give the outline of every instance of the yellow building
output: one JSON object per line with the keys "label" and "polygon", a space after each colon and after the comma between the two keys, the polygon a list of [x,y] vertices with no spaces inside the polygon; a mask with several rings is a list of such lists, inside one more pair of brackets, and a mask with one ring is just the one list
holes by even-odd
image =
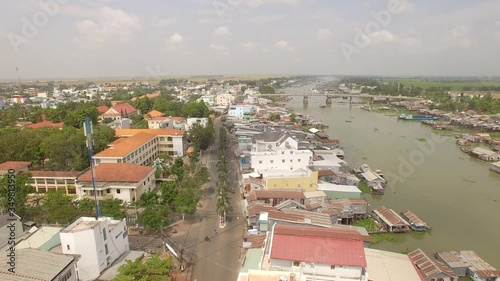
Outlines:
{"label": "yellow building", "polygon": [[263,173],[263,188],[267,190],[280,189],[301,189],[304,191],[316,191],[318,186],[318,172],[316,171],[306,170],[300,169],[293,172],[274,171],[267,173]]}

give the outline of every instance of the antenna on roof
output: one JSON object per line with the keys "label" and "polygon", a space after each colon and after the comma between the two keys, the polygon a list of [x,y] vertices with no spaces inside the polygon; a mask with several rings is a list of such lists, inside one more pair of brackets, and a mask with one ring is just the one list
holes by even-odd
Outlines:
{"label": "antenna on roof", "polygon": [[92,178],[92,182],[95,202],[96,210],[96,221],[101,216],[100,211],[100,207],[97,195],[96,185],[95,174],[95,170],[93,158],[93,141],[92,136],[93,132],[92,123],[89,117],[86,117],[84,124],[84,133],[87,139],[86,140],[86,145],[88,149],[89,159],[90,163],[90,167]]}

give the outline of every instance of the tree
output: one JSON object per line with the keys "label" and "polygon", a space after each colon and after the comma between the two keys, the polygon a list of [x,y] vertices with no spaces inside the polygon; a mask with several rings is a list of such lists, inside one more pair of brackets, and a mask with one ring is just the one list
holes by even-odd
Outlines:
{"label": "tree", "polygon": [[161,196],[161,202],[169,206],[172,206],[177,196],[178,192],[178,188],[177,183],[173,181],[168,181],[170,182],[163,182],[160,184]]}
{"label": "tree", "polygon": [[201,197],[198,190],[194,188],[180,188],[174,201],[175,209],[179,212],[183,214],[194,214],[196,210],[198,202]]}
{"label": "tree", "polygon": [[155,172],[156,178],[160,178],[163,177],[169,166],[169,163],[165,163],[167,162],[163,159],[158,157],[154,160],[153,167],[155,170]]}
{"label": "tree", "polygon": [[145,227],[154,231],[159,231],[168,225],[169,221],[168,219],[169,211],[167,207],[163,205],[159,204],[153,205],[148,205],[140,215],[138,221]]}
{"label": "tree", "polygon": [[280,114],[276,113],[273,113],[269,115],[268,120],[271,121],[279,121],[281,118]]}
{"label": "tree", "polygon": [[196,149],[203,151],[207,149],[214,142],[215,138],[215,133],[214,129],[213,122],[210,120],[207,126],[203,127],[199,124],[195,123],[192,127],[191,132],[191,139],[193,144]]}
{"label": "tree", "polygon": [[148,207],[146,206],[158,204],[158,200],[159,198],[157,194],[153,192],[146,192],[141,195],[139,200],[137,201],[137,205],[141,207]]}
{"label": "tree", "polygon": [[46,200],[44,204],[44,208],[48,215],[48,223],[59,223],[64,224],[69,223],[75,219],[78,215],[78,211],[75,205],[71,202],[71,197],[66,195],[63,189],[59,189],[55,191],[51,191],[47,192]]}
{"label": "tree", "polygon": [[209,109],[203,101],[198,102],[196,101],[188,101],[184,106],[182,110],[183,117],[187,117],[200,118],[207,117],[211,114]]}
{"label": "tree", "polygon": [[101,211],[101,215],[107,217],[111,217],[118,220],[125,218],[125,211],[122,209],[121,204],[121,200],[115,199],[111,199],[109,200],[105,200],[99,201]]}
{"label": "tree", "polygon": [[182,159],[182,158],[179,157],[175,159],[174,163],[171,168],[171,172],[175,175],[178,181],[182,181],[184,176],[184,163]]}
{"label": "tree", "polygon": [[[14,199],[15,209],[15,213],[21,217],[24,217],[26,210],[27,195],[32,192],[32,188],[30,184],[31,180],[31,173],[20,173],[15,176],[15,195]],[[8,209],[9,187],[9,175],[5,174],[1,179],[0,184],[0,197],[2,200],[2,204],[3,208]]]}
{"label": "tree", "polygon": [[147,257],[145,261],[138,259],[134,261],[126,260],[126,263],[118,268],[118,275],[112,281],[171,281],[172,279],[169,275],[173,268],[173,262],[171,257],[163,259],[158,255],[152,255]]}

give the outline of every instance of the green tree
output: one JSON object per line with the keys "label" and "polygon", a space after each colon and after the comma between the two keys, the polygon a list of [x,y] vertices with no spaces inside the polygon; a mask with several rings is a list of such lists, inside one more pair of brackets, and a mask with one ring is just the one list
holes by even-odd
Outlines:
{"label": "green tree", "polygon": [[190,134],[192,142],[195,148],[201,151],[207,150],[209,146],[212,145],[215,139],[215,132],[212,120],[210,119],[209,123],[208,123],[207,127],[202,127],[200,124],[194,123],[191,129],[191,134]]}
{"label": "green tree", "polygon": [[184,106],[182,110],[183,117],[187,117],[198,118],[207,117],[211,114],[209,109],[203,101],[198,102],[196,101],[188,101]]}
{"label": "green tree", "polygon": [[137,201],[137,205],[141,207],[148,207],[146,206],[158,204],[158,200],[159,198],[157,194],[153,192],[146,192],[141,195],[139,200]]}
{"label": "green tree", "polygon": [[172,173],[173,174],[175,175],[178,181],[182,181],[184,176],[184,163],[182,159],[183,158],[177,157],[179,158],[176,158],[173,164],[170,169]]}
{"label": "green tree", "polygon": [[126,260],[126,263],[118,268],[118,275],[112,281],[171,281],[172,279],[169,274],[172,270],[174,265],[172,260],[170,257],[163,259],[158,255],[154,255],[147,257],[145,261],[138,259],[134,261]]}
{"label": "green tree", "polygon": [[121,205],[121,201],[117,199],[110,199],[108,200],[103,200],[99,201],[101,211],[101,215],[107,217],[111,217],[118,220],[125,218],[125,212]]}
{"label": "green tree", "polygon": [[161,201],[163,204],[167,204],[168,206],[172,206],[178,193],[178,186],[176,182],[172,181],[167,181],[169,182],[163,182],[160,184],[161,196]]}
{"label": "green tree", "polygon": [[[15,209],[15,213],[23,218],[26,213],[26,209],[27,195],[32,192],[32,188],[30,184],[31,180],[31,173],[20,173],[15,176],[15,182],[14,180],[15,188],[15,194],[14,199]],[[0,198],[2,202],[1,206],[7,210],[9,206],[8,202],[9,194],[9,173],[2,176],[0,183]]]}
{"label": "green tree", "polygon": [[69,223],[75,219],[78,215],[78,210],[76,206],[72,202],[71,197],[66,195],[63,189],[57,189],[59,190],[47,192],[46,200],[44,204],[44,208],[48,215],[48,219],[49,223],[57,223],[64,224]]}
{"label": "green tree", "polygon": [[145,227],[154,231],[159,231],[168,225],[169,221],[168,219],[169,211],[167,207],[163,205],[159,204],[149,205],[144,209],[142,213],[140,213],[138,221]]}

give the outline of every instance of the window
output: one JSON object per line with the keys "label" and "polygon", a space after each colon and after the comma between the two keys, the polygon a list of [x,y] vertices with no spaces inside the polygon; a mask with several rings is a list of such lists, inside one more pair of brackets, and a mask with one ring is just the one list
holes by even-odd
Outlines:
{"label": "window", "polygon": [[271,165],[273,162],[274,164],[274,160],[270,160]]}
{"label": "window", "polygon": [[172,137],[168,137],[167,140],[168,141],[172,142],[171,141],[173,140]]}
{"label": "window", "polygon": [[103,228],[103,239],[106,240],[107,238],[106,232],[106,228]]}
{"label": "window", "polygon": [[111,193],[110,189],[106,189],[106,193],[109,194]]}
{"label": "window", "polygon": [[262,160],[259,160],[259,164],[262,164]]}
{"label": "window", "polygon": [[335,265],[331,265],[331,268],[332,270],[335,269]]}
{"label": "window", "polygon": [[285,159],[282,159],[282,163],[285,163]]}
{"label": "window", "polygon": [[116,189],[116,193],[119,194],[120,194],[121,190],[120,192],[120,189]]}
{"label": "window", "polygon": [[70,250],[70,245],[68,243],[67,248],[67,250]]}
{"label": "window", "polygon": [[109,253],[107,244],[105,244],[105,254],[108,255],[108,253]]}
{"label": "window", "polygon": [[312,188],[313,186],[313,184],[309,184],[309,187]]}
{"label": "window", "polygon": [[293,261],[293,266],[295,267],[299,267],[300,266],[300,262],[298,261]]}
{"label": "window", "polygon": [[282,151],[281,154],[284,155],[284,153],[286,152]]}
{"label": "window", "polygon": [[290,154],[293,154],[293,151],[290,151]]}
{"label": "window", "polygon": [[293,161],[293,159],[290,159],[290,163],[294,162]]}
{"label": "window", "polygon": [[63,275],[60,276],[58,280],[60,281],[64,281],[69,280],[72,275],[72,273],[70,269],[68,272]]}
{"label": "window", "polygon": [[300,158],[296,161],[301,162],[301,159]]}

